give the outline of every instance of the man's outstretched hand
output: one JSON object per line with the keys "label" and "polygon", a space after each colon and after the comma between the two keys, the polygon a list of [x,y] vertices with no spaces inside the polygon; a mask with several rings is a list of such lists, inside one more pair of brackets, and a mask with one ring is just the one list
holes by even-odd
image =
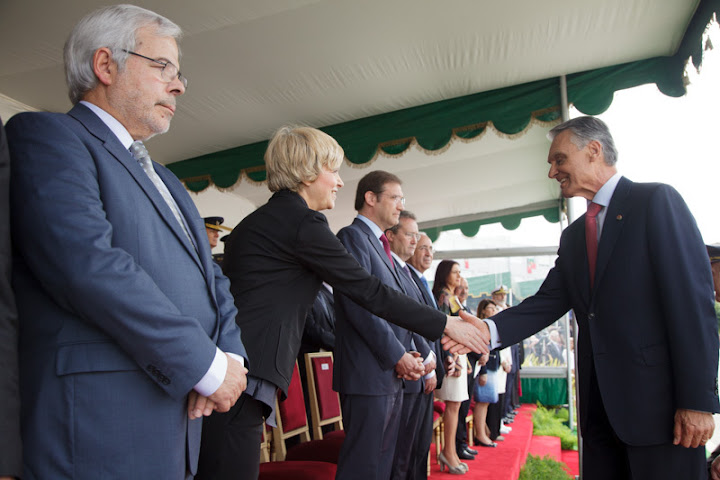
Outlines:
{"label": "man's outstretched hand", "polygon": [[444,336],[441,341],[444,349],[454,353],[467,353],[471,351],[478,353],[485,354],[489,354],[490,332],[485,322],[466,312],[460,310],[459,317],[448,316]]}

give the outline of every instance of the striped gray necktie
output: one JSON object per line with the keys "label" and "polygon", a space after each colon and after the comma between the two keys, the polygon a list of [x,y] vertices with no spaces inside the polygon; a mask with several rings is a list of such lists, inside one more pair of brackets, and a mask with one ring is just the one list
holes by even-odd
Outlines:
{"label": "striped gray necktie", "polygon": [[155,171],[151,159],[147,150],[142,141],[136,141],[131,144],[129,149],[134,158],[136,159],[157,189],[171,210],[191,244],[196,247],[189,233],[189,229],[185,220],[178,206],[167,187]]}

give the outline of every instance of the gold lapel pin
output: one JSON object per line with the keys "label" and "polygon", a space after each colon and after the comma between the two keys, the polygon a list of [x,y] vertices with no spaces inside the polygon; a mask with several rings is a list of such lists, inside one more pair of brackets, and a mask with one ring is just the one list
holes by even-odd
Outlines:
{"label": "gold lapel pin", "polygon": [[617,214],[616,220],[618,220],[618,221],[623,219],[623,217],[620,213],[618,216]]}

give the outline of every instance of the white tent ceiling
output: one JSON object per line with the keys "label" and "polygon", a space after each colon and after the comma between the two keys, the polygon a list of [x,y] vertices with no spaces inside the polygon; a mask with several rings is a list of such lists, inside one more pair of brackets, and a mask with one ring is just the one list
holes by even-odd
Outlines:
{"label": "white tent ceiling", "polygon": [[[184,28],[182,71],[191,81],[187,92],[182,98],[170,132],[148,143],[154,159],[165,164],[267,139],[276,128],[288,122],[324,126],[451,98],[585,70],[674,53],[700,0],[515,0],[508,2],[481,0],[432,1],[428,0],[204,0],[142,0],[135,3],[166,15]],[[408,204],[423,219],[439,219],[536,203],[557,197],[557,189],[544,176],[547,144],[541,127],[535,126],[518,140],[494,139],[492,131],[476,142],[455,144],[436,157],[414,150],[399,159],[378,158],[371,167],[396,171],[404,178]],[[5,121],[12,112],[25,109],[64,111],[70,108],[63,81],[62,44],[73,25],[83,14],[107,2],[96,0],[1,0],[0,9],[0,113]],[[219,214],[232,219],[238,212],[263,202],[268,196],[266,189],[242,181],[232,196],[204,193],[196,197],[203,215]],[[349,220],[355,181],[367,171],[345,167],[343,172],[346,184],[339,207],[328,216],[335,229]]]}

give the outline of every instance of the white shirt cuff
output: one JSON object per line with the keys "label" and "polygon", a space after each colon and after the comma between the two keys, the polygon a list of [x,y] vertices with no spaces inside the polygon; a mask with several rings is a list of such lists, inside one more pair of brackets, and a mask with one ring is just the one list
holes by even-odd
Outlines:
{"label": "white shirt cuff", "polygon": [[431,362],[436,360],[435,353],[432,351],[431,350],[423,362],[423,365],[426,365]]}
{"label": "white shirt cuff", "polygon": [[491,340],[490,349],[492,350],[502,346],[502,342],[500,341],[499,336],[495,322],[491,319],[482,319],[487,325],[490,331],[491,335]]}
{"label": "white shirt cuff", "polygon": [[[204,396],[208,397],[217,391],[217,390],[223,382],[227,371],[227,356],[220,349],[216,347],[216,354],[207,372],[195,386],[194,390]],[[228,353],[229,356],[238,361],[244,366],[244,358],[236,354]]]}
{"label": "white shirt cuff", "polygon": [[[431,350],[423,362],[423,365],[426,365],[431,362],[436,360],[435,352]],[[431,378],[435,376],[437,371],[433,370],[422,378],[426,379],[426,380]]]}

